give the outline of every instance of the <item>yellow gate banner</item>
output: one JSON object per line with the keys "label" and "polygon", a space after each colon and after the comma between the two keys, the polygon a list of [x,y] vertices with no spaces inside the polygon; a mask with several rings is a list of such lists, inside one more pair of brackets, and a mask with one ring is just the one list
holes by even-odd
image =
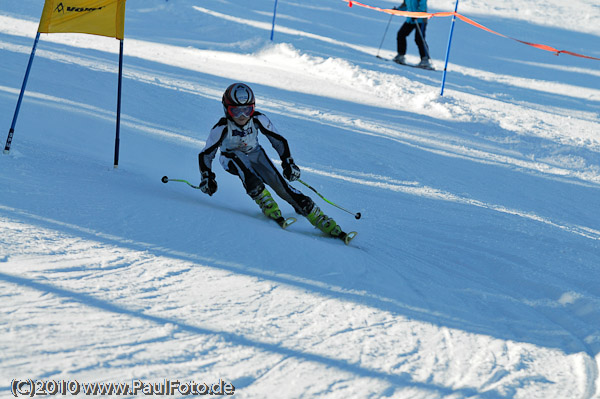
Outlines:
{"label": "yellow gate banner", "polygon": [[46,0],[44,6],[38,30],[41,33],[82,33],[112,37],[122,40],[124,36],[125,4],[127,0]]}

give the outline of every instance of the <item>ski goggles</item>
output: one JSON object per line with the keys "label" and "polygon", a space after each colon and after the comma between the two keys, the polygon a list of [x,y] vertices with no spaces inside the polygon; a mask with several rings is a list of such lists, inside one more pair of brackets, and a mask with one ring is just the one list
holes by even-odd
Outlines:
{"label": "ski goggles", "polygon": [[229,114],[232,118],[242,118],[240,117],[250,118],[254,112],[254,104],[251,105],[237,106],[229,106],[228,105],[227,110]]}

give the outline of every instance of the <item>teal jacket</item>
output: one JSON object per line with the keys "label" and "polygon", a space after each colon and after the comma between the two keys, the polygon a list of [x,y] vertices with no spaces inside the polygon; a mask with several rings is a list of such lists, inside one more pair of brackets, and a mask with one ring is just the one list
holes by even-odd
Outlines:
{"label": "teal jacket", "polygon": [[[403,4],[395,9],[403,11],[416,12],[427,12],[427,0],[405,0]],[[407,17],[406,22],[415,24],[415,19]],[[419,19],[419,22],[425,22],[427,19]]]}

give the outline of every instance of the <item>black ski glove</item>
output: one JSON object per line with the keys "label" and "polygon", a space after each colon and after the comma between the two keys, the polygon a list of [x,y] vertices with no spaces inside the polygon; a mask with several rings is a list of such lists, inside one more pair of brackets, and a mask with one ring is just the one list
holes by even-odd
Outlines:
{"label": "black ski glove", "polygon": [[202,192],[211,196],[216,192],[218,187],[215,178],[215,174],[211,171],[203,171],[202,174],[202,179],[200,183],[199,188]]}
{"label": "black ski glove", "polygon": [[282,161],[283,175],[287,180],[292,181],[298,180],[300,177],[300,172],[301,174],[299,167],[295,164],[293,159],[290,156]]}

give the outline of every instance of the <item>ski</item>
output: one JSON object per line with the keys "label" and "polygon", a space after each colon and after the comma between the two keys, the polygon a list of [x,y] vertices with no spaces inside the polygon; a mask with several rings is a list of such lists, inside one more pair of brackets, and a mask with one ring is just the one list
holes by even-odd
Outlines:
{"label": "ski", "polygon": [[349,245],[352,240],[356,237],[358,233],[356,231],[352,231],[348,233],[344,233],[340,234],[339,238],[343,240],[346,245]]}
{"label": "ski", "polygon": [[380,56],[376,56],[376,57],[385,61],[390,61],[395,63],[399,65],[406,66],[419,69],[434,71],[438,71],[438,70],[432,67],[426,67],[417,65],[419,64],[399,63],[397,62],[392,59],[384,58]]}
{"label": "ski", "polygon": [[282,215],[280,218],[274,219],[277,223],[282,229],[286,229],[289,226],[297,221],[297,219],[293,217],[284,218]]}
{"label": "ski", "polygon": [[431,67],[419,66],[418,64],[398,63],[396,64],[406,66],[419,69],[434,71],[438,71],[435,68]]}

